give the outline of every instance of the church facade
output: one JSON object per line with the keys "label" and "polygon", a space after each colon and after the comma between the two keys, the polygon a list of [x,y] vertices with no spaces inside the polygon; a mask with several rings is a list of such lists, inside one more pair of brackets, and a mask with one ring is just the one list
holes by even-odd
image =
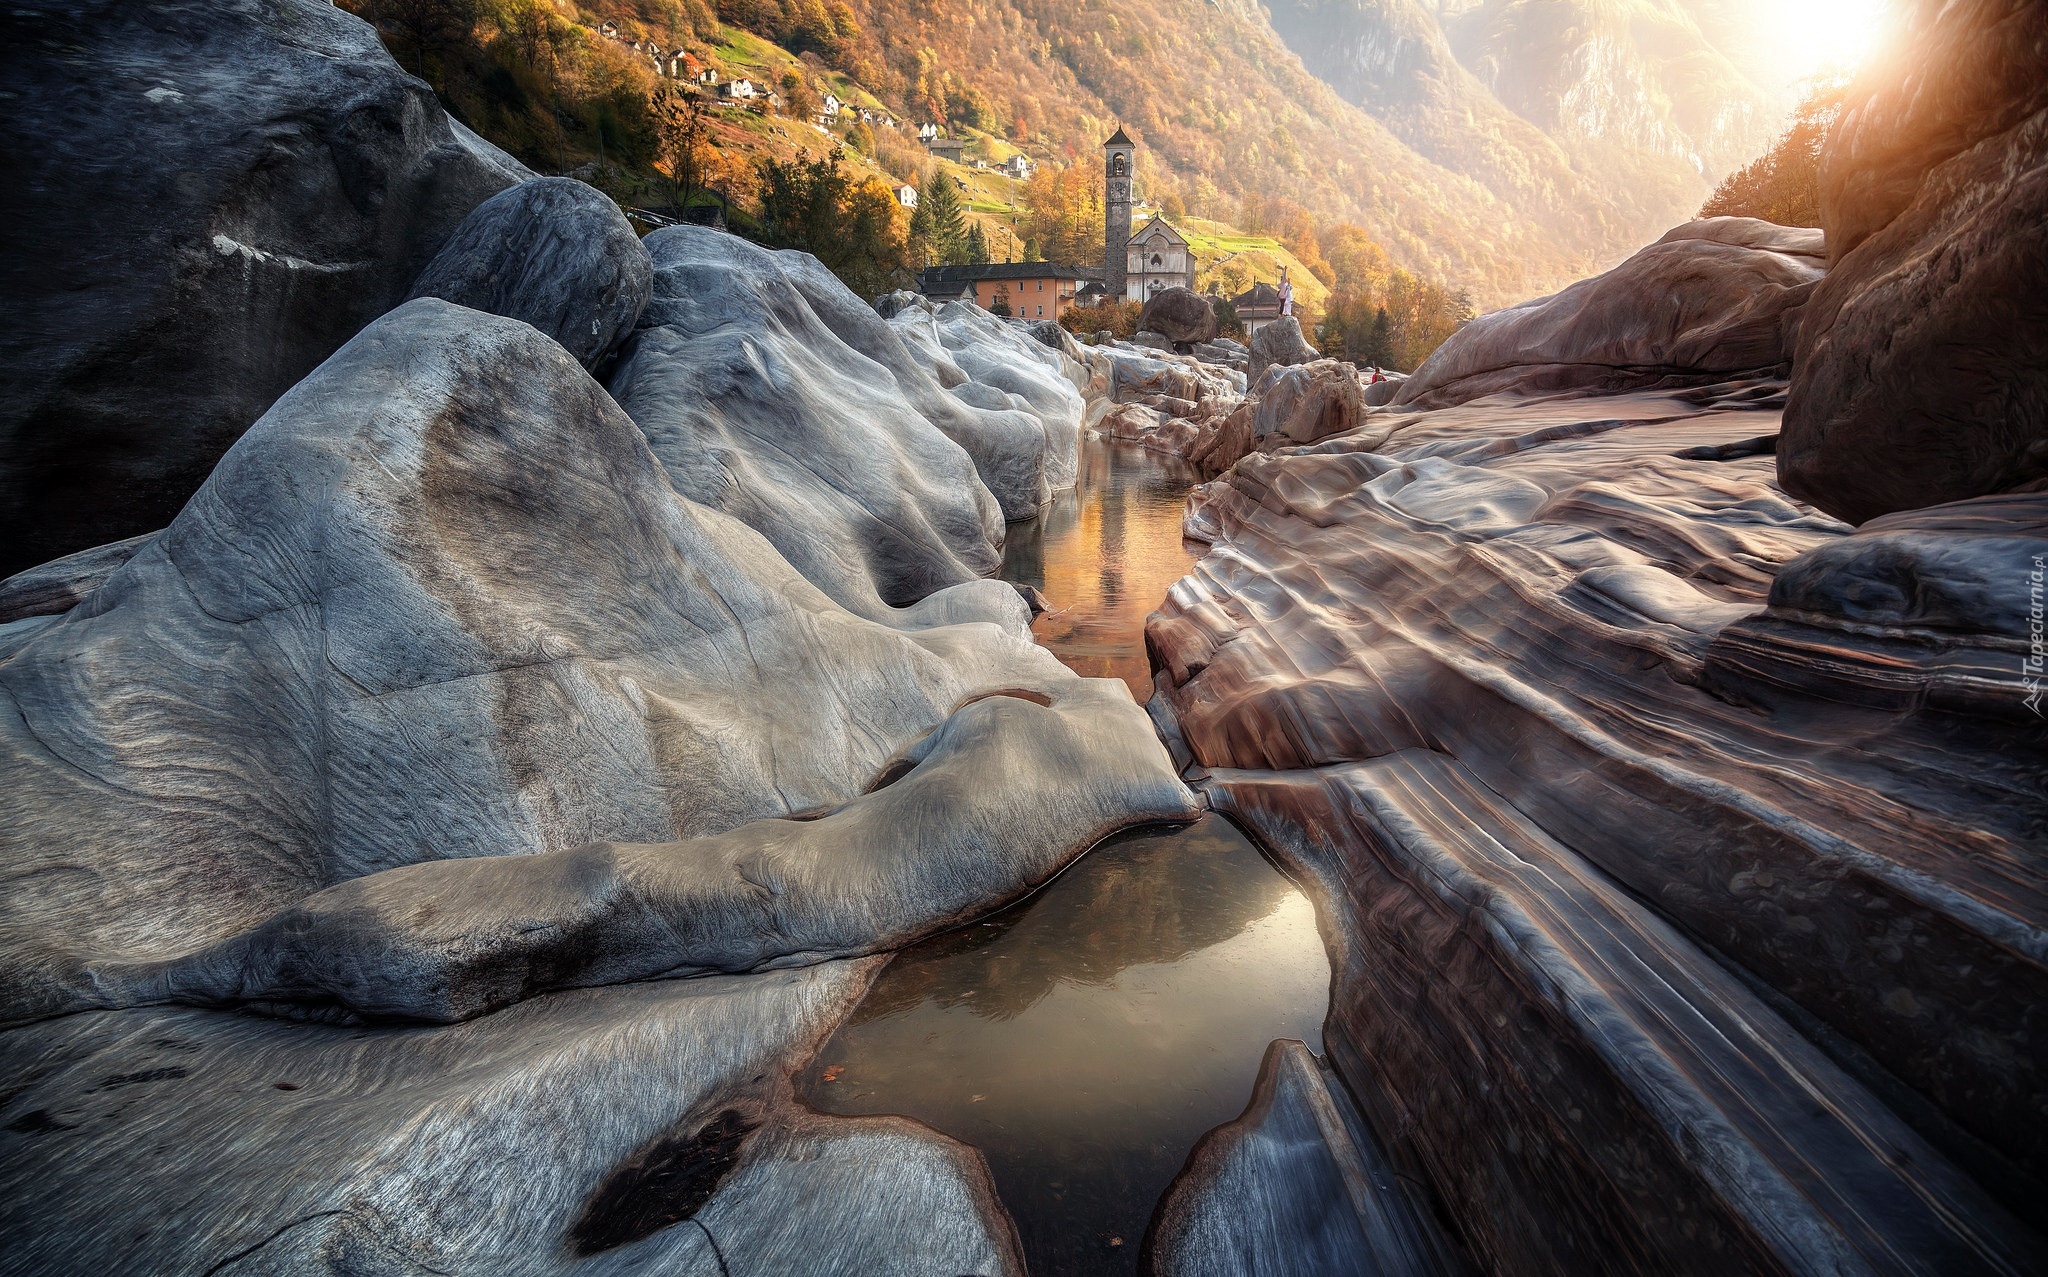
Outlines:
{"label": "church facade", "polygon": [[1108,298],[1144,302],[1157,292],[1175,286],[1194,288],[1195,265],[1189,241],[1162,216],[1155,216],[1134,235],[1132,231],[1132,183],[1135,165],[1135,145],[1121,127],[1105,143],[1105,251],[1104,292]]}

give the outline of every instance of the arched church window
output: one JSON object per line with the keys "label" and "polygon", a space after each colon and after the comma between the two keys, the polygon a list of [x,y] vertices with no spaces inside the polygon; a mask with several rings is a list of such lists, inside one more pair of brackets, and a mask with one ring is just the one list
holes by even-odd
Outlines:
{"label": "arched church window", "polygon": [[1154,254],[1151,259],[1151,266],[1158,267],[1162,265],[1162,259],[1160,255]]}

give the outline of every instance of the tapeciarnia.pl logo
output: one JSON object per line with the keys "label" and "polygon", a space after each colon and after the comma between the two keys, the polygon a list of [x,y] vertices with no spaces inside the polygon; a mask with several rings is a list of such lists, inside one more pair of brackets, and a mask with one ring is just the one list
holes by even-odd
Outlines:
{"label": "tapeciarnia.pl logo", "polygon": [[2044,716],[2044,689],[2043,684],[2044,658],[2048,658],[2048,633],[2044,633],[2044,581],[2048,581],[2048,554],[2038,554],[2033,557],[2033,569],[2029,575],[2029,615],[2030,649],[2022,664],[2022,674],[2026,690],[2025,703],[2037,716]]}

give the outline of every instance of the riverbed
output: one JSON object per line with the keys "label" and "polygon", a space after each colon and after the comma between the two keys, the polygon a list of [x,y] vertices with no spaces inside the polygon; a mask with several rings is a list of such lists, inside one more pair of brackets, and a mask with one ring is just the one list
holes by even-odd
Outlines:
{"label": "riverbed", "polygon": [[[1152,1210],[1200,1135],[1244,1109],[1268,1042],[1292,1036],[1319,1050],[1331,974],[1310,901],[1227,820],[1210,815],[1184,828],[1133,830],[1107,840],[1030,898],[986,920],[900,952],[798,1083],[807,1102],[829,1113],[907,1115],[982,1151],[1037,1277],[1132,1273]],[[1151,691],[1142,621],[1198,554],[1180,538],[1181,508],[1192,479],[1178,462],[1124,444],[1083,442],[1078,487],[1033,524],[1012,525],[1003,576],[1044,590],[1053,606],[1033,627],[1041,642],[1079,673],[1124,679],[1141,701]]]}

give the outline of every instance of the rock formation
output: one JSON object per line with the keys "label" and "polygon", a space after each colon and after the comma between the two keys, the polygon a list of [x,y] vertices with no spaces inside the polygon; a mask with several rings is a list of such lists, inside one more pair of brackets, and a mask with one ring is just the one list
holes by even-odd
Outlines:
{"label": "rock formation", "polygon": [[1854,523],[1911,507],[2048,485],[2048,8],[2025,0],[1983,0],[1943,5],[1915,1],[1890,55],[1873,61],[1852,87],[1822,157],[1822,209],[1832,265],[1799,324],[1795,370],[1778,464],[1786,489]]}
{"label": "rock formation", "polygon": [[1680,226],[1607,273],[1581,281],[1556,294],[1479,317],[1456,332],[1407,379],[1392,399],[1396,405],[1435,407],[1454,405],[1507,389],[1522,393],[1695,385],[1744,374],[1783,372],[1790,353],[1785,331],[1789,318],[1807,301],[1824,270],[1822,234],[1743,218],[1712,218]]}
{"label": "rock formation", "polygon": [[[705,227],[677,227],[647,237],[656,268],[653,298],[610,379],[610,392],[646,435],[678,493],[738,519],[769,539],[786,560],[843,607],[874,619],[946,587],[992,575],[998,565],[1003,513],[977,478],[977,463],[932,420],[976,426],[989,419],[1012,434],[1028,460],[1003,458],[1039,484],[1043,434],[1035,421],[1007,408],[1000,414],[974,413],[938,388],[887,327],[812,259],[795,253],[774,253]],[[880,330],[865,335],[872,351],[892,343],[899,368],[891,370],[841,337],[849,305]]]}
{"label": "rock formation", "polygon": [[1320,353],[1304,338],[1297,316],[1287,315],[1263,327],[1253,338],[1249,350],[1248,385],[1256,388],[1269,367],[1303,364],[1317,359]]}
{"label": "rock formation", "polygon": [[1157,291],[1144,302],[1137,324],[1138,331],[1157,333],[1180,347],[1209,342],[1218,335],[1219,325],[1213,304],[1203,295],[1183,287],[1173,287]]}
{"label": "rock formation", "polygon": [[1431,1183],[1481,1268],[1514,1274],[1602,1264],[1657,1273],[1861,1264],[1877,1270],[2020,1271],[2043,1260],[2039,1238],[2011,1216],[2048,1166],[2047,1079],[2027,1046],[2048,988],[2048,886],[2037,835],[2048,815],[2048,740],[2030,709],[2008,614],[1956,570],[1966,562],[1984,579],[2047,547],[2037,507],[1926,512],[1927,523],[1857,534],[1772,488],[1770,384],[1738,383],[1715,391],[1544,399],[1380,416],[1354,434],[1244,461],[1200,493],[1188,529],[1218,545],[1147,626],[1166,718],[1215,808],[1240,818],[1325,892],[1345,955],[1325,1040],[1404,1172]]}
{"label": "rock formation", "polygon": [[486,200],[466,218],[413,284],[411,298],[436,297],[472,309],[523,320],[560,343],[587,368],[596,368],[632,330],[650,298],[653,270],[647,250],[612,199],[585,183],[565,178],[538,178]]}
{"label": "rock formation", "polygon": [[244,5],[141,6],[102,0],[77,5],[28,0],[12,7],[0,66],[9,105],[6,182],[0,189],[0,286],[7,298],[0,338],[0,577],[70,552],[163,528],[234,440],[280,394],[399,299],[452,230],[480,201],[532,175],[444,114],[427,85],[399,70],[368,25],[320,0],[272,0]]}
{"label": "rock formation", "polygon": [[1005,584],[975,581],[924,601],[894,629],[848,614],[807,584],[753,530],[677,495],[638,429],[559,347],[527,326],[424,298],[375,323],[265,414],[168,529],[70,611],[0,631],[6,862],[16,884],[4,903],[5,1020],[145,1002],[306,1004],[367,1017],[458,1020],[552,988],[871,952],[1018,894],[1119,824],[1185,812],[1186,798],[1120,684],[1076,679],[1028,641],[1026,605]]}

